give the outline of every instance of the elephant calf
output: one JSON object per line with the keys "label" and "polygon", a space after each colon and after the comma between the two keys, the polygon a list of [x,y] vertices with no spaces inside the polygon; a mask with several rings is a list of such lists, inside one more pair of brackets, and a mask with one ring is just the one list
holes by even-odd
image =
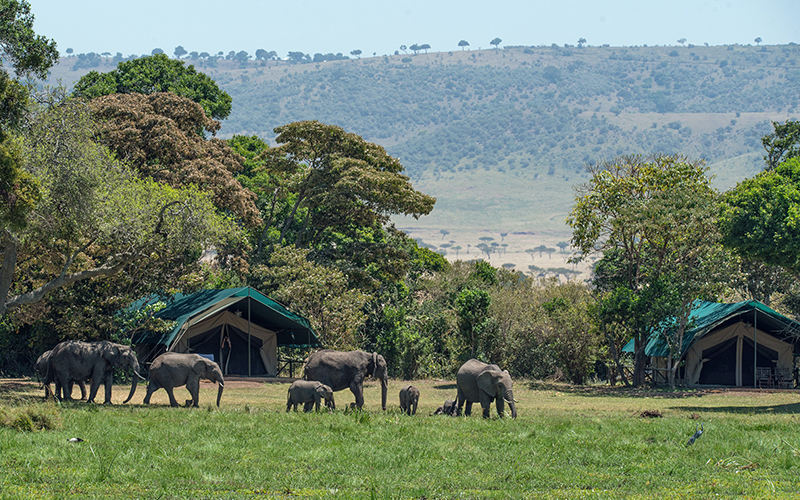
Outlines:
{"label": "elephant calf", "polygon": [[418,402],[420,394],[419,389],[412,385],[407,385],[402,388],[399,393],[400,405],[401,410],[409,415],[415,415],[416,413]]}
{"label": "elephant calf", "polygon": [[218,364],[197,354],[167,352],[158,356],[152,363],[149,372],[150,378],[143,404],[149,404],[152,393],[160,388],[164,388],[168,394],[171,406],[175,407],[179,406],[173,394],[173,388],[185,385],[192,398],[191,403],[193,407],[198,407],[199,397],[199,387],[200,379],[206,379],[219,384],[216,404],[219,406],[224,386],[223,374]]}
{"label": "elephant calf", "polygon": [[449,400],[449,399],[444,402],[444,404],[436,409],[433,415],[440,415],[440,414],[452,416],[458,416],[459,414],[458,408],[456,400]]}
{"label": "elephant calf", "polygon": [[290,386],[288,390],[286,411],[289,412],[293,405],[295,412],[299,403],[304,403],[304,411],[309,412],[313,405],[318,413],[319,412],[321,399],[325,399],[325,406],[331,408],[335,408],[332,389],[329,386],[317,381],[296,380]]}

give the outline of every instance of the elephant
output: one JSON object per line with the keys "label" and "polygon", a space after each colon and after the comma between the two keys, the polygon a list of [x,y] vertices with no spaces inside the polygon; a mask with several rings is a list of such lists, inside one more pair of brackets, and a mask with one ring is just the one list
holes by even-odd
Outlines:
{"label": "elephant", "polygon": [[515,405],[516,401],[513,396],[512,380],[508,371],[500,369],[497,365],[484,363],[474,359],[470,359],[461,366],[457,373],[457,411],[460,413],[463,406],[466,402],[465,416],[470,416],[473,402],[480,402],[483,409],[483,417],[488,419],[492,401],[495,400],[498,415],[502,417],[504,412],[504,402],[508,403],[511,411],[512,418],[516,418],[517,414]]}
{"label": "elephant", "polygon": [[198,354],[190,353],[184,353],[166,352],[155,358],[150,367],[149,374],[149,382],[143,404],[150,404],[151,395],[160,388],[164,388],[168,394],[171,406],[175,407],[179,406],[174,396],[173,388],[185,385],[192,398],[186,401],[187,407],[191,401],[192,407],[198,407],[199,399],[199,389],[200,379],[206,379],[218,383],[218,393],[216,403],[219,408],[224,386],[223,374],[218,364]]}
{"label": "elephant", "polygon": [[57,345],[52,351],[49,361],[49,370],[53,373],[56,384],[55,391],[56,395],[63,393],[63,399],[68,402],[71,398],[70,390],[72,382],[90,379],[92,381],[88,401],[93,403],[100,385],[104,383],[105,391],[104,404],[111,404],[111,397],[114,368],[133,371],[132,384],[130,392],[124,403],[130,401],[135,392],[139,377],[141,379],[139,362],[131,347],[107,341],[92,342],[72,341],[66,341]]}
{"label": "elephant", "polygon": [[309,412],[314,405],[315,409],[319,413],[321,399],[325,399],[325,406],[329,408],[335,406],[334,401],[333,392],[330,387],[317,381],[296,380],[290,386],[288,390],[286,412],[289,412],[292,406],[296,412],[298,404],[304,403],[304,411]]}
{"label": "elephant", "polygon": [[440,414],[452,416],[458,416],[459,414],[457,405],[455,400],[447,399],[443,405],[439,407],[434,411],[433,415],[440,415]]}
{"label": "elephant", "polygon": [[[52,395],[57,399],[63,396],[61,394],[53,394],[50,384],[55,381],[54,373],[49,370],[49,359],[53,350],[49,350],[40,355],[35,364],[35,371],[37,372],[45,390],[45,394],[44,399],[47,400]],[[81,380],[77,381],[81,391],[81,400],[86,400],[86,388],[85,381]],[[72,388],[72,381],[67,389],[71,394]]]}
{"label": "elephant", "polygon": [[417,409],[420,393],[419,389],[412,385],[406,385],[400,390],[399,397],[401,410],[409,415],[415,415]]}
{"label": "elephant", "polygon": [[358,408],[363,408],[363,381],[368,375],[381,381],[381,402],[382,410],[386,410],[387,391],[388,383],[387,365],[384,357],[376,353],[369,353],[359,350],[346,352],[330,350],[321,350],[310,355],[305,366],[305,379],[319,381],[330,387],[334,392],[349,388],[355,396],[355,403]]}

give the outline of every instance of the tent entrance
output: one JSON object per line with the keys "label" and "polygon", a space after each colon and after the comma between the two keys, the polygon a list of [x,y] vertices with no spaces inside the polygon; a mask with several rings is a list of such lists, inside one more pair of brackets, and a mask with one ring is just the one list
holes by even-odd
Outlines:
{"label": "tent entrance", "polygon": [[219,364],[224,375],[244,375],[263,376],[269,374],[260,353],[264,343],[259,337],[250,336],[248,345],[248,333],[228,324],[224,324],[190,338],[187,342],[189,352],[213,356],[213,360]]}
{"label": "tent entrance", "polygon": [[734,337],[702,351],[703,362],[698,383],[705,385],[725,385],[736,386],[736,356],[738,337]]}
{"label": "tent entrance", "polygon": [[[746,337],[743,338],[742,353],[742,386],[747,387],[754,387],[755,378],[754,373],[754,343],[752,339]],[[771,349],[760,342],[757,346],[757,357],[756,362],[758,367],[767,367],[773,369],[778,365],[779,355],[776,350]]]}

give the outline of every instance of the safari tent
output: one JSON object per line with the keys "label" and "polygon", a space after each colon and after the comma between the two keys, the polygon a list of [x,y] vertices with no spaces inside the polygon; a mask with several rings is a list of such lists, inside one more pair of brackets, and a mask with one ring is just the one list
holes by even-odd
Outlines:
{"label": "safari tent", "polygon": [[[685,362],[679,373],[679,380],[689,386],[708,385],[748,387],[795,387],[792,378],[796,359],[800,354],[800,324],[776,312],[760,302],[752,300],[734,303],[720,303],[696,301],[690,316],[690,327],[683,337],[683,358]],[[645,347],[645,353],[650,357],[654,373],[662,375],[654,377],[656,382],[665,382],[666,359],[669,353],[669,349],[661,334],[654,334]]]}
{"label": "safari tent", "polygon": [[188,352],[201,354],[217,362],[225,375],[264,376],[276,376],[278,372],[278,346],[301,348],[320,347],[321,343],[307,320],[250,287],[241,287],[221,290],[205,290],[189,295],[177,295],[169,305],[155,314],[156,318],[175,321],[175,327],[171,331],[164,333],[149,331],[137,333],[132,340],[139,359],[146,364],[165,351],[184,353]]}

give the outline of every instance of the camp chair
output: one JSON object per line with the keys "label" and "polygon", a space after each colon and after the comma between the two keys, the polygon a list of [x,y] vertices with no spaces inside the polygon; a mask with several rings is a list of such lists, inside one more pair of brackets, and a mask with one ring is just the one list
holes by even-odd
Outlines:
{"label": "camp chair", "polygon": [[773,376],[772,378],[771,368],[767,367],[757,367],[757,380],[759,388],[765,388],[763,387],[772,388],[773,386]]}
{"label": "camp chair", "polygon": [[791,387],[792,379],[791,370],[787,368],[779,368],[775,367],[775,378],[776,384],[778,388],[787,389]]}

